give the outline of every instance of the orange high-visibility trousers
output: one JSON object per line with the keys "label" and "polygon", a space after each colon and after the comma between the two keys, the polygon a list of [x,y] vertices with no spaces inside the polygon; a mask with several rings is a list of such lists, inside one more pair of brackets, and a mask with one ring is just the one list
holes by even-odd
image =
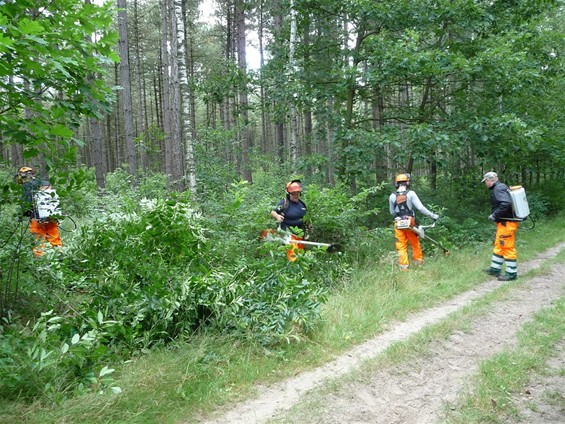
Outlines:
{"label": "orange high-visibility trousers", "polygon": [[510,275],[517,275],[517,252],[515,246],[515,238],[516,232],[519,226],[519,222],[509,221],[498,222],[496,228],[497,227],[491,263],[491,269],[500,271],[504,263],[506,263],[506,273]]}
{"label": "orange high-visibility trousers", "polygon": [[303,239],[293,234],[290,235],[291,243],[290,241],[290,246],[287,250],[286,255],[287,255],[287,259],[292,262],[296,261],[297,258],[299,253],[304,250],[304,245],[296,242],[297,241],[301,240]]}
{"label": "orange high-visibility trousers", "polygon": [[399,264],[401,269],[407,269],[409,265],[408,252],[408,245],[410,244],[412,251],[412,256],[413,260],[421,263],[423,260],[423,254],[419,236],[414,232],[408,229],[396,229],[396,222],[394,230],[396,241],[395,246],[399,255]]}
{"label": "orange high-visibility trousers", "polygon": [[36,239],[41,243],[33,249],[34,254],[38,256],[42,255],[44,251],[44,241],[48,241],[52,246],[62,246],[62,242],[60,236],[57,222],[52,220],[42,221],[32,219],[30,222],[30,232],[35,235]]}

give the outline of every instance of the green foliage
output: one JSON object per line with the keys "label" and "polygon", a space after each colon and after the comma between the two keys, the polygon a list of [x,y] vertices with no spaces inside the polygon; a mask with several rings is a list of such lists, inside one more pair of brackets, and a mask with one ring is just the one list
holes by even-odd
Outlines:
{"label": "green foliage", "polygon": [[102,364],[108,349],[104,344],[107,335],[106,330],[116,325],[116,322],[104,321],[102,314],[98,313],[95,319],[86,320],[83,325],[77,328],[70,328],[68,320],[49,311],[41,314],[33,326],[18,327],[5,320],[5,325],[0,327],[0,393],[9,398],[17,397],[32,398],[39,396],[47,396],[52,400],[60,400],[70,393],[83,392],[85,388],[95,385],[100,391],[113,383],[111,376],[114,370]]}
{"label": "green foliage", "polygon": [[274,248],[265,244],[260,250],[265,255],[253,261],[245,262],[243,259],[228,272],[213,272],[201,282],[203,286],[200,292],[201,302],[209,311],[208,319],[211,327],[223,332],[231,332],[257,341],[263,344],[273,344],[284,341],[298,340],[311,329],[319,312],[319,308],[327,296],[327,289],[315,281],[308,280],[309,272],[314,265],[316,256],[324,252],[307,251],[300,254],[298,261],[288,262],[284,253],[285,248]]}
{"label": "green foliage", "polygon": [[[63,0],[55,2],[22,0],[15,2],[1,2],[0,7],[0,24],[4,30],[0,39],[0,99],[4,109],[0,117],[3,139],[24,145],[24,159],[35,157],[41,150],[47,161],[55,161],[59,155],[56,146],[59,142],[66,148],[68,142],[74,142],[73,133],[83,116],[100,117],[103,111],[108,111],[113,97],[111,89],[104,84],[103,79],[93,76],[106,74],[106,65],[117,58],[113,50],[117,35],[111,29],[112,13],[109,5],[99,6],[76,0]],[[29,119],[22,119],[24,110]],[[96,41],[91,40],[96,32]]]}
{"label": "green foliage", "polygon": [[549,184],[543,185],[536,190],[527,191],[528,204],[533,216],[539,218],[556,215],[557,214],[565,209],[565,181],[561,180],[562,181],[552,181]]}
{"label": "green foliage", "polygon": [[[374,200],[384,186],[373,187],[363,190],[355,196],[351,196],[348,189],[343,184],[339,184],[334,187],[327,187],[323,188],[317,185],[307,185],[304,198],[308,200],[308,215],[313,227],[312,237],[327,242],[349,244],[353,238],[353,234],[360,228],[367,227],[382,210],[383,204],[375,204]],[[384,206],[388,209],[388,203]]]}
{"label": "green foliage", "polygon": [[[81,306],[87,310],[92,308],[104,310],[105,314],[125,325],[112,336],[130,348],[139,348],[159,340],[168,340],[178,335],[181,330],[194,324],[197,315],[195,306],[190,300],[190,280],[208,270],[207,243],[197,212],[185,201],[179,198],[166,201],[141,201],[138,213],[117,213],[102,216],[81,227],[80,232],[81,245],[69,246],[68,266],[78,271],[75,277],[66,282],[76,289],[90,293],[87,303]],[[189,269],[191,277],[186,276]]]}

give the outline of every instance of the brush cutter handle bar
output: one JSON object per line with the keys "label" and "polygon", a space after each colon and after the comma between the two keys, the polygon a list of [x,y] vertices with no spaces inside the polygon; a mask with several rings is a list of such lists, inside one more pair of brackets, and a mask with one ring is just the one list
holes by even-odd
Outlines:
{"label": "brush cutter handle bar", "polygon": [[288,240],[287,243],[293,243],[306,245],[323,246],[329,247],[333,245],[328,243],[312,242],[301,240]]}
{"label": "brush cutter handle bar", "polygon": [[312,242],[299,239],[293,239],[289,236],[287,236],[283,238],[275,237],[270,236],[272,235],[267,235],[264,240],[264,241],[271,242],[281,242],[285,244],[292,244],[290,243],[308,245],[321,246],[331,247],[334,244],[326,243]]}
{"label": "brush cutter handle bar", "polygon": [[423,229],[432,228],[434,228],[436,224],[437,221],[434,221],[432,224],[428,225],[420,225],[419,227]]}

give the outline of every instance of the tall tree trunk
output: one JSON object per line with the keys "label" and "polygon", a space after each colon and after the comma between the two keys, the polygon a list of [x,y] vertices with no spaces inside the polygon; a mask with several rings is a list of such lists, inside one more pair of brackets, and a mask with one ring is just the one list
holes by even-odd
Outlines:
{"label": "tall tree trunk", "polygon": [[238,66],[241,74],[244,78],[244,82],[239,85],[239,90],[240,128],[242,141],[241,164],[243,174],[243,178],[249,182],[252,182],[252,172],[250,164],[251,139],[249,126],[248,107],[247,67],[246,50],[246,40],[245,31],[246,29],[244,0],[237,0],[235,4],[236,10]]}
{"label": "tall tree trunk", "polygon": [[[352,130],[354,103],[356,94],[357,82],[352,77],[347,85],[346,100],[346,127],[348,130]],[[342,141],[342,152],[345,162],[344,167],[351,191],[354,195],[357,191],[357,187],[356,174],[348,169],[348,165],[351,159],[346,156],[350,141],[348,136]],[[363,19],[359,24],[354,50],[355,54],[353,55],[351,68],[354,70],[358,67],[361,47],[365,34],[365,23]],[[347,61],[351,60],[347,57]]]}
{"label": "tall tree trunk", "polygon": [[[295,50],[297,42],[296,36],[297,30],[297,14],[294,0],[290,0],[291,28],[290,32],[288,65],[290,78],[291,78],[291,86],[293,90],[297,89],[296,84],[297,84],[295,70],[296,72],[295,54]],[[297,171],[298,147],[297,149],[298,130],[296,106],[294,99],[295,98],[294,93],[292,93],[290,105],[290,154],[291,170],[294,175]]]}
{"label": "tall tree trunk", "polygon": [[187,67],[188,56],[186,46],[186,42],[188,39],[184,17],[187,16],[185,6],[186,1],[180,0],[176,0],[176,10],[178,30],[178,52],[179,74],[181,93],[181,117],[182,127],[181,125],[185,154],[185,161],[184,165],[188,179],[188,186],[192,193],[196,195],[196,170],[194,152],[193,125],[190,104],[192,100],[192,93],[190,89],[190,84]]}
{"label": "tall tree trunk", "polygon": [[161,80],[162,114],[163,134],[164,132],[163,140],[165,156],[164,170],[166,175],[172,178],[173,170],[173,162],[172,155],[173,153],[171,140],[170,111],[170,67],[169,63],[170,59],[169,52],[169,16],[166,0],[161,0],[161,67],[162,65]]}
{"label": "tall tree trunk", "polygon": [[125,144],[126,160],[131,174],[135,175],[137,171],[134,138],[134,123],[132,102],[129,57],[128,35],[127,26],[127,7],[126,0],[117,0],[118,8],[118,23],[120,64],[119,68],[120,72],[120,79],[122,88],[121,93],[124,118]]}
{"label": "tall tree trunk", "polygon": [[[113,134],[113,146],[112,150],[114,153],[112,156],[112,165],[108,168],[110,172],[120,167],[124,162],[124,148],[123,150],[124,143],[122,142],[121,123],[121,113],[115,113],[113,123],[114,124],[113,129],[110,125],[110,134]],[[120,85],[119,69],[119,65],[115,64],[114,77],[115,85],[118,86]],[[117,96],[116,103],[116,111],[121,110],[122,106],[122,96]]]}
{"label": "tall tree trunk", "polygon": [[169,23],[170,57],[170,62],[171,94],[170,105],[171,109],[170,113],[171,125],[172,169],[172,174],[174,187],[179,190],[183,189],[184,185],[182,177],[184,172],[183,164],[184,162],[184,153],[182,148],[181,131],[181,98],[179,72],[178,32],[177,25],[177,17],[175,11],[175,0],[168,0]]}
{"label": "tall tree trunk", "polygon": [[332,186],[335,185],[335,172],[334,137],[334,126],[331,120],[332,112],[334,108],[334,101],[331,97],[327,101],[327,110],[331,113],[327,113],[325,118],[326,128],[326,135],[327,155],[328,159],[327,180]]}
{"label": "tall tree trunk", "polygon": [[[309,158],[312,154],[313,130],[312,110],[308,103],[303,112],[304,128],[304,155]],[[305,46],[304,61],[304,71],[306,84],[309,84],[312,79],[311,73],[312,69],[311,60],[309,50],[311,42],[310,35],[310,19],[305,16],[305,21],[303,35],[303,45]],[[312,172],[312,168],[309,164],[306,172],[310,175]]]}
{"label": "tall tree trunk", "polygon": [[143,67],[140,42],[141,35],[139,29],[139,19],[138,6],[139,0],[134,0],[134,34],[136,58],[135,58],[137,97],[136,111],[137,121],[137,135],[141,136],[142,142],[140,145],[139,156],[140,167],[143,173],[146,171],[146,149],[148,141],[146,131],[146,115],[144,112],[144,92],[145,87]]}
{"label": "tall tree trunk", "polygon": [[268,150],[267,143],[269,135],[269,126],[267,122],[266,106],[265,101],[265,87],[263,75],[264,61],[264,45],[263,47],[264,39],[263,33],[264,27],[264,17],[263,12],[265,1],[261,0],[259,7],[258,41],[259,45],[260,65],[260,77],[259,81],[260,85],[261,119],[261,150],[262,154],[266,154]]}
{"label": "tall tree trunk", "polygon": [[95,171],[96,182],[98,187],[104,188],[105,184],[105,180],[104,178],[106,171],[104,160],[103,140],[102,137],[101,122],[97,119],[92,118],[89,119],[90,131],[92,138],[92,153]]}
{"label": "tall tree trunk", "polygon": [[188,98],[187,98],[190,117],[189,119],[190,125],[189,129],[191,133],[190,139],[193,143],[197,139],[196,118],[196,96],[193,88],[195,84],[195,65],[194,38],[193,34],[196,32],[194,22],[196,18],[195,12],[190,10],[188,6],[188,0],[182,0],[182,14],[185,19],[183,20],[184,26],[185,48],[186,56],[185,60],[187,68],[187,88]]}

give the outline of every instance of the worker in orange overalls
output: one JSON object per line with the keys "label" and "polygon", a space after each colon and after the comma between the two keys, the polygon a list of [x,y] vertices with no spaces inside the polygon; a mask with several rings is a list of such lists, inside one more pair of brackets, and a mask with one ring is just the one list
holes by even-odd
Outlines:
{"label": "worker in orange overalls", "polygon": [[415,192],[409,189],[411,181],[409,173],[404,173],[396,176],[395,181],[396,192],[392,193],[389,198],[389,208],[391,215],[395,217],[394,232],[396,240],[395,246],[399,255],[399,266],[401,271],[408,271],[409,267],[408,246],[409,244],[412,250],[412,258],[415,265],[419,265],[423,263],[423,255],[419,235],[409,228],[416,226],[415,209],[434,220],[439,219],[438,215],[430,211],[424,206]]}
{"label": "worker in orange overalls", "polygon": [[[304,217],[307,211],[306,205],[301,198],[303,187],[300,180],[292,180],[286,184],[286,195],[284,199],[280,200],[275,209],[271,210],[271,217],[277,221],[281,229],[291,232],[291,240],[302,240],[297,234],[292,234],[292,230],[295,228],[301,229],[303,234],[306,230],[306,226],[304,222]],[[290,247],[287,251],[287,257],[289,261],[295,261],[300,250],[304,248],[303,244],[291,242]]]}
{"label": "worker in orange overalls", "polygon": [[[517,279],[517,252],[515,246],[515,235],[518,229],[519,222],[513,220],[512,200],[507,186],[498,180],[497,172],[486,172],[482,180],[491,191],[491,201],[492,209],[488,219],[492,221],[496,222],[496,233],[490,268],[485,270],[487,274],[497,276],[499,281],[509,281]],[[502,266],[506,264],[505,274],[501,276]]]}
{"label": "worker in orange overalls", "polygon": [[[53,197],[53,204],[41,205],[37,205],[37,193],[53,191],[49,182],[44,180],[40,180],[36,178],[35,170],[31,167],[24,166],[19,169],[15,178],[17,183],[23,186],[22,203],[22,212],[24,216],[29,217],[29,225],[30,231],[40,243],[33,249],[34,255],[39,256],[43,254],[45,246],[43,241],[48,241],[51,246],[62,246],[62,242],[60,237],[57,219],[51,216],[46,216],[58,208],[58,201]],[[45,203],[51,203],[48,199]],[[47,210],[50,213],[42,213]]]}

